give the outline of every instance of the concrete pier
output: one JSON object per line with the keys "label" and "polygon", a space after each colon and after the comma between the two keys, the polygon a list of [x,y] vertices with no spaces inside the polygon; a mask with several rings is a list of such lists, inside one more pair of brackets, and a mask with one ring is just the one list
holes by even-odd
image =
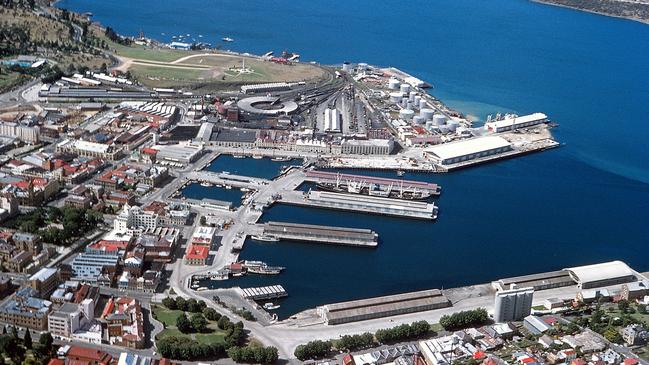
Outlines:
{"label": "concrete pier", "polygon": [[281,222],[269,222],[264,225],[264,235],[288,240],[350,246],[363,247],[376,247],[378,244],[378,234],[371,230],[328,226],[287,223]]}
{"label": "concrete pier", "polygon": [[269,299],[280,298],[288,296],[288,294],[284,288],[280,285],[274,285],[272,286],[261,287],[245,288],[241,289],[243,298],[253,300],[264,300]]}
{"label": "concrete pier", "polygon": [[384,191],[389,190],[408,192],[419,191],[427,192],[433,195],[440,195],[440,186],[436,184],[427,182],[407,180],[376,177],[359,175],[346,174],[323,171],[308,170],[305,174],[305,181],[310,181],[318,183],[361,183],[366,186],[369,184],[374,184],[378,185],[379,189]]}
{"label": "concrete pier", "polygon": [[280,202],[288,204],[319,208],[331,209],[382,215],[430,220],[437,219],[437,207],[432,203],[366,196],[318,191],[310,191],[306,193],[299,192],[283,193]]}

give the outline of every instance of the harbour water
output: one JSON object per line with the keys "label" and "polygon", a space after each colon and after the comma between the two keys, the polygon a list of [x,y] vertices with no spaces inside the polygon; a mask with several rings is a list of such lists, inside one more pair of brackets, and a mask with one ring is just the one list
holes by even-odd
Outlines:
{"label": "harbour water", "polygon": [[[321,245],[247,242],[241,259],[256,259],[288,268],[280,276],[241,278],[230,284],[245,286],[282,284],[290,294],[279,310],[282,317],[322,303],[427,288],[437,288],[487,282],[493,279],[615,259],[624,260],[637,270],[649,270],[649,127],[649,25],[518,0],[442,0],[433,2],[421,0],[399,3],[362,0],[335,3],[320,0],[307,2],[276,0],[272,6],[261,0],[184,1],[62,0],[58,6],[94,13],[95,19],[131,36],[143,30],[147,36],[169,41],[172,34],[201,34],[213,43],[226,35],[236,40],[228,48],[260,54],[285,49],[302,54],[303,59],[331,63],[350,61],[397,67],[435,85],[432,93],[459,111],[484,119],[488,113],[514,111],[522,114],[542,110],[561,126],[554,131],[563,148],[444,175],[407,175],[403,178],[433,181],[443,186],[438,220],[433,223],[277,205],[261,219],[367,228],[377,231],[382,239],[376,250]],[[242,173],[259,171],[259,167],[243,168],[251,163],[270,164],[269,160],[224,159],[209,168]]]}
{"label": "harbour water", "polygon": [[244,193],[240,190],[236,188],[227,189],[223,187],[211,186],[203,186],[198,183],[193,183],[182,189],[181,193],[185,198],[200,200],[204,198],[222,201],[231,202],[233,207],[237,207],[241,205],[241,200]]}
{"label": "harbour water", "polygon": [[297,159],[289,161],[273,161],[269,158],[264,158],[256,159],[251,157],[241,158],[236,158],[231,155],[220,155],[219,157],[212,161],[210,166],[205,170],[215,172],[221,172],[226,171],[235,175],[249,176],[267,179],[271,179],[279,175],[283,166],[294,165],[299,165],[301,161]]}

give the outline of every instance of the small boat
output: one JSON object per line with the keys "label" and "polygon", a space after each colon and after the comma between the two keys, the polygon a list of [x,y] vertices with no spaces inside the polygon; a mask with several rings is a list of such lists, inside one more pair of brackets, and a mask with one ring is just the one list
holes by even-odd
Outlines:
{"label": "small boat", "polygon": [[397,176],[401,177],[405,175],[405,171],[401,170],[397,170]]}
{"label": "small boat", "polygon": [[228,171],[222,171],[222,174],[225,175],[230,175],[230,172]]}
{"label": "small boat", "polygon": [[224,37],[221,39],[225,42],[232,42],[235,40],[229,37]]}
{"label": "small boat", "polygon": [[241,190],[240,191],[244,192],[248,192],[252,190],[249,188],[243,187],[239,189]]}
{"label": "small boat", "polygon": [[264,242],[278,242],[279,240],[279,238],[273,236],[263,235],[252,235],[251,238],[252,240]]}
{"label": "small boat", "polygon": [[271,303],[273,302],[268,302],[263,305],[263,308],[267,310],[274,310],[280,308],[280,305]]}
{"label": "small boat", "polygon": [[253,159],[263,159],[263,156],[261,155],[253,155]]}
{"label": "small boat", "polygon": [[195,284],[191,286],[192,289],[196,289],[200,288],[200,285],[199,284]]}
{"label": "small boat", "polygon": [[271,159],[271,161],[278,162],[287,162],[293,160],[293,158],[291,157],[275,157]]}
{"label": "small boat", "polygon": [[200,185],[204,187],[212,187],[213,185],[211,183],[207,182],[202,182]]}
{"label": "small boat", "polygon": [[244,155],[233,155],[233,158],[240,159],[246,158],[246,156]]}
{"label": "small boat", "polygon": [[198,287],[200,288],[196,289],[196,291],[204,291],[209,289],[206,287]]}
{"label": "small boat", "polygon": [[232,189],[232,186],[228,185],[225,185],[225,189],[228,190]]}

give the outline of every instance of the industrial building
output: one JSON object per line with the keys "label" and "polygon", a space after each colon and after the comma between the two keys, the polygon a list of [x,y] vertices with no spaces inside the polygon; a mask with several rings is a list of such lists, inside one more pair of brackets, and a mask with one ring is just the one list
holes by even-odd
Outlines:
{"label": "industrial building", "polygon": [[260,93],[265,92],[263,93],[278,91],[289,91],[293,85],[285,82],[278,82],[276,83],[268,83],[251,85],[247,85],[241,86],[241,92],[245,94],[254,93]]}
{"label": "industrial building", "polygon": [[533,300],[534,289],[530,287],[518,288],[514,288],[497,292],[495,296],[495,303],[493,319],[497,323],[522,320],[530,314]]}
{"label": "industrial building", "polygon": [[341,132],[341,120],[339,112],[336,108],[332,109],[328,108],[324,112],[324,125],[323,130],[326,132]]}
{"label": "industrial building", "polygon": [[535,113],[519,117],[515,116],[506,116],[503,120],[489,121],[485,123],[484,128],[492,132],[496,132],[496,133],[518,129],[540,124],[547,122],[547,116],[542,113]]}
{"label": "industrial building", "polygon": [[201,155],[203,151],[203,146],[189,143],[180,143],[173,145],[157,145],[152,148],[158,151],[156,155],[156,162],[163,164],[168,164],[187,165],[197,160]]}
{"label": "industrial building", "polygon": [[618,261],[609,262],[591,265],[570,268],[566,269],[577,284],[580,289],[587,289],[621,284],[636,281],[635,273],[624,262]]}
{"label": "industrial building", "polygon": [[80,156],[89,157],[94,157],[114,161],[119,160],[123,154],[122,148],[111,144],[105,144],[92,142],[81,140],[76,140],[66,139],[56,145],[56,152],[65,153],[72,153]]}
{"label": "industrial building", "polygon": [[427,156],[438,164],[443,165],[448,165],[463,162],[469,160],[490,156],[506,152],[512,149],[511,143],[502,137],[494,136],[486,136],[467,140],[439,145],[428,148],[424,152]]}
{"label": "industrial building", "polygon": [[341,149],[342,154],[372,155],[388,155],[392,152],[394,145],[393,139],[375,139],[363,140],[349,139],[341,142]]}
{"label": "industrial building", "polygon": [[397,315],[437,309],[451,306],[449,301],[440,290],[436,289],[429,290],[399,294],[331,304],[325,305],[317,308],[317,312],[328,325],[332,325]]}
{"label": "industrial building", "polygon": [[535,290],[542,290],[568,286],[574,285],[575,283],[567,270],[560,270],[559,271],[555,271],[528,275],[506,278],[492,282],[492,287],[496,290],[506,290],[513,285],[517,287],[531,287]]}
{"label": "industrial building", "polygon": [[298,109],[298,103],[289,100],[283,101],[276,97],[262,96],[257,97],[251,97],[240,100],[236,105],[244,112],[266,116],[274,116],[287,115],[293,113]]}

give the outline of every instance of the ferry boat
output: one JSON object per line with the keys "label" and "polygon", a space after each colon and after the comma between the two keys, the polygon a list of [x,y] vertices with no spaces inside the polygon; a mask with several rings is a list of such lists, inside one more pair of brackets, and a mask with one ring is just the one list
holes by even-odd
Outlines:
{"label": "ferry boat", "polygon": [[204,187],[212,187],[213,185],[211,183],[207,182],[202,182],[200,185]]}
{"label": "ferry boat", "polygon": [[287,162],[293,160],[293,158],[291,157],[275,157],[271,159],[271,161],[278,162]]}
{"label": "ferry boat", "polygon": [[271,303],[273,302],[268,302],[263,305],[263,308],[267,310],[274,310],[280,308],[280,305]]}
{"label": "ferry boat", "polygon": [[253,240],[257,241],[266,242],[278,242],[279,240],[279,238],[271,236],[265,235],[252,235],[250,238]]}
{"label": "ferry boat", "polygon": [[247,268],[247,272],[252,274],[267,275],[277,275],[281,273],[284,269],[284,267],[277,267],[267,266],[263,265],[265,266],[260,266]]}
{"label": "ferry boat", "polygon": [[222,41],[227,42],[234,42],[234,39],[233,39],[229,37],[224,37],[223,36]]}

